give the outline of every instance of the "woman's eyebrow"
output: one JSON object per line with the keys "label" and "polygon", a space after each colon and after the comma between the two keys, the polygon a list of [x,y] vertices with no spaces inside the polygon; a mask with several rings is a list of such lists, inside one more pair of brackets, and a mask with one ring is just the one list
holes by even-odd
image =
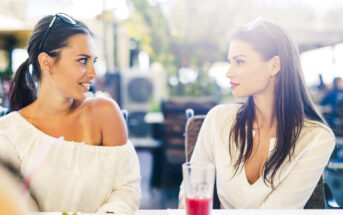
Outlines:
{"label": "woman's eyebrow", "polygon": [[78,56],[86,57],[87,58],[91,58],[91,56],[87,54],[79,54]]}
{"label": "woman's eyebrow", "polygon": [[[80,54],[77,56],[82,57],[91,58],[93,57],[87,54]],[[97,60],[99,58],[96,56],[94,56],[94,60]]]}
{"label": "woman's eyebrow", "polygon": [[[240,57],[247,57],[243,54],[238,54],[240,55],[237,55],[233,57],[232,56],[232,60],[235,60]],[[231,63],[229,56],[227,59],[228,59],[229,63]]]}
{"label": "woman's eyebrow", "polygon": [[234,60],[235,60],[240,57],[247,57],[243,54],[239,54],[241,55],[237,55],[231,58],[233,59]]}

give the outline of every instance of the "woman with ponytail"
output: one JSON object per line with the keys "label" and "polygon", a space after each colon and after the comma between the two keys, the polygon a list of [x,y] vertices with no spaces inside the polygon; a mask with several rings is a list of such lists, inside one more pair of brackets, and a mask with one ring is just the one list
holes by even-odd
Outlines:
{"label": "woman with ponytail", "polygon": [[29,68],[30,67],[29,58],[24,62],[23,62],[16,72],[10,88],[10,109],[16,111],[30,104],[37,99],[37,90],[34,84],[33,77],[30,73]]}
{"label": "woman with ponytail", "polygon": [[[334,135],[314,106],[305,85],[301,68],[299,54],[296,46],[284,29],[277,25],[262,19],[258,19],[247,26],[238,29],[232,32],[230,45],[228,53],[229,69],[226,74],[230,81],[233,95],[238,98],[247,98],[243,104],[229,104],[216,106],[208,113],[200,131],[192,157],[191,162],[198,164],[205,164],[212,163],[216,169],[216,177],[218,196],[222,207],[227,209],[234,208],[246,209],[251,208],[277,209],[292,208],[303,208],[310,197],[318,182],[334,148],[335,142]],[[183,199],[182,188],[180,195],[181,203]]]}
{"label": "woman with ponytail", "polygon": [[37,24],[29,40],[27,50],[29,57],[19,68],[16,72],[10,88],[10,108],[12,112],[0,119],[0,159],[10,163],[25,177],[23,190],[29,189],[40,211],[61,211],[100,212],[113,212],[117,214],[132,214],[138,209],[140,200],[140,175],[138,159],[133,146],[128,140],[125,122],[119,107],[114,101],[100,98],[87,98],[86,94],[92,82],[97,76],[94,65],[97,59],[94,37],[92,33],[85,24],[64,13],[43,17]]}

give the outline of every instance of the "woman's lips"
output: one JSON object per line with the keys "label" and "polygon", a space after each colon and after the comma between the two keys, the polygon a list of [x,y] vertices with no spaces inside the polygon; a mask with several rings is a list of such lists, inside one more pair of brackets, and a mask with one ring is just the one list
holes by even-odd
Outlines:
{"label": "woman's lips", "polygon": [[80,82],[82,83],[78,83],[84,88],[84,90],[88,91],[90,89],[90,85],[93,83],[89,82]]}
{"label": "woman's lips", "polygon": [[230,81],[231,89],[237,88],[235,87],[239,86],[239,84],[231,82]]}

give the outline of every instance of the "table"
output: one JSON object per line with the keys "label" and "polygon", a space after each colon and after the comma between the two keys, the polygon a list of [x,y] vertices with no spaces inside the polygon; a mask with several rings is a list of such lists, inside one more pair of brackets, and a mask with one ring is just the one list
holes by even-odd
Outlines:
{"label": "table", "polygon": [[[212,215],[343,215],[343,210],[213,210],[211,214]],[[134,214],[137,215],[185,215],[185,211],[183,210],[169,209],[165,210],[139,210]],[[43,212],[39,213],[34,213],[31,215],[60,215],[63,213],[59,212]],[[92,215],[92,213],[78,213],[78,215]],[[73,213],[69,213],[70,215]]]}
{"label": "table", "polygon": [[133,145],[135,147],[136,151],[141,150],[154,151],[160,149],[162,145],[161,141],[150,138],[129,138],[129,139]]}
{"label": "table", "polygon": [[129,138],[132,143],[137,151],[145,151],[149,152],[152,156],[152,168],[150,180],[150,185],[153,186],[160,184],[159,179],[159,175],[161,171],[161,162],[163,154],[162,151],[162,143],[160,140],[156,140],[151,138]]}

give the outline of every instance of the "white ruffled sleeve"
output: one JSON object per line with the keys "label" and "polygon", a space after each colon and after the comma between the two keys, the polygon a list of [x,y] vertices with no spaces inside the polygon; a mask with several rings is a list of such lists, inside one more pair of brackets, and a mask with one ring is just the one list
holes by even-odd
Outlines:
{"label": "white ruffled sleeve", "polygon": [[96,212],[99,213],[113,212],[117,215],[125,215],[134,214],[136,210],[138,210],[140,204],[141,194],[140,183],[141,179],[140,174],[140,168],[138,158],[135,150],[132,144],[129,142],[122,146],[118,146],[117,157],[115,168],[116,174],[115,176],[111,194],[109,198]]}

